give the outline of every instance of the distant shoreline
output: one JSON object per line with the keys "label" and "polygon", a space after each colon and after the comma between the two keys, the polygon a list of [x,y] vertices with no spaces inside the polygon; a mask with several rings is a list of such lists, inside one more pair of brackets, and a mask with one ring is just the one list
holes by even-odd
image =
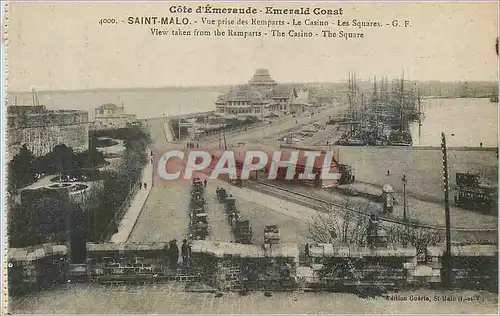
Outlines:
{"label": "distant shoreline", "polygon": [[[239,83],[231,83],[215,85],[184,86],[180,85],[149,87],[127,87],[105,88],[73,89],[39,89],[35,87],[36,93],[56,93],[101,92],[124,91],[151,90],[159,90],[182,89],[188,90],[197,89],[212,89],[216,90],[221,89],[226,89],[229,87],[244,84],[246,82],[241,82]],[[321,82],[287,82],[283,81],[282,84],[289,85],[307,86],[324,85],[338,85],[347,84],[347,80],[339,80],[341,81]],[[459,81],[434,81],[430,80],[426,81],[425,80],[421,81],[416,80],[419,84],[426,85],[447,84],[458,85],[462,83]],[[422,96],[422,98],[430,99],[441,98],[462,98],[462,96]],[[488,84],[497,85],[497,81],[470,81],[469,84]],[[6,94],[20,94],[31,93],[31,90],[17,91],[8,91],[7,89]],[[469,98],[488,98],[491,96],[481,94],[481,96],[472,96]],[[371,81],[366,81],[360,80],[359,84],[367,84],[372,85]]]}

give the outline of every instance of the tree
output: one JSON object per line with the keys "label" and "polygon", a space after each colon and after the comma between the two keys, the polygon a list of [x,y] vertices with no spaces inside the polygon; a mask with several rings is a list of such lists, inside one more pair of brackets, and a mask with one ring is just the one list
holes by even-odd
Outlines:
{"label": "tree", "polygon": [[[318,243],[354,244],[365,244],[367,235],[368,225],[369,222],[367,217],[357,215],[348,210],[350,207],[351,201],[347,200],[343,208],[326,210],[325,214],[318,214],[310,224],[309,231],[313,240]],[[369,212],[370,203],[365,203],[361,207],[367,214]]]}
{"label": "tree", "polygon": [[30,184],[35,181],[36,168],[34,167],[34,163],[35,157],[25,144],[21,148],[19,153],[15,155],[8,165],[8,180],[9,192],[13,192],[19,188]]}
{"label": "tree", "polygon": [[58,165],[59,171],[59,172],[64,174],[65,173],[70,170],[75,169],[74,160],[74,155],[73,150],[72,148],[65,145],[66,144],[62,144],[60,145],[56,145],[53,149],[54,154]]}

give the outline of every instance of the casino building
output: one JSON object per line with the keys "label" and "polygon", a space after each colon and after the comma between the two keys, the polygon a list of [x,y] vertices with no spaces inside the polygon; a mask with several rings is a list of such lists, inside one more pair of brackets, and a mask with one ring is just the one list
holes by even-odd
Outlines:
{"label": "casino building", "polygon": [[225,116],[255,116],[261,118],[271,116],[279,116],[291,113],[291,105],[293,101],[297,96],[297,90],[291,85],[285,85],[277,84],[271,77],[267,69],[258,69],[254,74],[248,84],[239,86],[231,87],[228,93],[219,96],[216,102],[216,113]]}

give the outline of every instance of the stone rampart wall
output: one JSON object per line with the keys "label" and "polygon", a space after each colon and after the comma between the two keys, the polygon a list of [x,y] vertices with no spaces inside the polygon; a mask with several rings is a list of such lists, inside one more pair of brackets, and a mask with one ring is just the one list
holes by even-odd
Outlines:
{"label": "stone rampart wall", "polygon": [[88,150],[89,142],[89,137],[88,116],[86,112],[75,111],[61,112],[54,111],[40,114],[18,115],[8,117],[7,143],[8,149],[8,162],[17,153],[23,144],[26,144],[35,156],[41,156],[50,152],[55,145],[64,144],[72,148],[76,152],[80,152]]}

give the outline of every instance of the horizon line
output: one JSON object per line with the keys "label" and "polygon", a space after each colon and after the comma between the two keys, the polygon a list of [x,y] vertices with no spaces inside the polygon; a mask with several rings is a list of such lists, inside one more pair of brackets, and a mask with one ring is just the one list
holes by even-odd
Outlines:
{"label": "horizon line", "polygon": [[[35,86],[28,90],[16,90],[10,91],[5,89],[6,94],[32,93],[33,88],[37,93],[52,92],[73,92],[96,91],[130,90],[145,89],[155,90],[162,89],[180,89],[184,88],[188,89],[197,88],[212,88],[244,85],[249,83],[223,83],[215,85],[174,85],[152,86],[122,87],[113,87],[91,88],[61,89],[37,89]],[[418,80],[408,80],[404,80],[409,82],[428,83],[497,83],[500,81],[490,80]],[[287,85],[292,84],[302,85],[313,84],[334,84],[347,83],[349,80],[339,80],[335,81],[328,81],[306,82],[286,82],[278,83]],[[368,79],[358,79],[357,82],[372,82],[372,78]]]}

